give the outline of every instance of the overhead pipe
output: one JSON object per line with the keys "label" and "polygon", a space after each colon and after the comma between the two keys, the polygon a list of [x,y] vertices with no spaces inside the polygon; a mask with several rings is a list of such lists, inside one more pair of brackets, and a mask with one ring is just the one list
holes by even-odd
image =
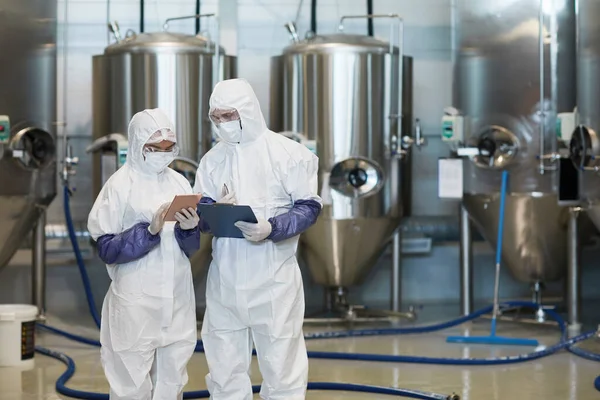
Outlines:
{"label": "overhead pipe", "polygon": [[[195,33],[197,36],[200,32],[201,28],[200,22],[200,18],[196,18],[195,23]],[[196,0],[196,4],[195,15],[201,15],[201,2],[200,0]]]}
{"label": "overhead pipe", "polygon": [[[367,24],[368,36],[372,37],[373,35],[374,37],[374,32],[373,19],[369,18],[368,20],[367,18]],[[373,0],[367,0],[367,15],[373,15]]]}
{"label": "overhead pipe", "polygon": [[143,33],[144,31],[144,23],[145,15],[144,8],[145,2],[144,0],[140,0],[140,33]]}
{"label": "overhead pipe", "polygon": [[316,12],[317,4],[317,0],[311,0],[311,10],[310,31],[315,34],[317,33],[317,19]]}

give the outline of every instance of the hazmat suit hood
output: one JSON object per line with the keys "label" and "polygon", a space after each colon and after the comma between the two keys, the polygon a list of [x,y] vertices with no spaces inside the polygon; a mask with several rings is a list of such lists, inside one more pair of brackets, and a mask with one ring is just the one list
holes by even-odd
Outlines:
{"label": "hazmat suit hood", "polygon": [[[255,140],[268,130],[264,117],[261,111],[260,105],[254,91],[248,82],[243,79],[232,79],[219,82],[215,87],[209,102],[210,108],[209,115],[216,109],[236,109],[240,116],[242,131],[239,143],[247,143]],[[216,132],[222,140],[231,144],[236,144],[229,142],[221,136],[217,126]]]}
{"label": "hazmat suit hood", "polygon": [[131,120],[128,129],[128,137],[129,147],[127,161],[131,169],[137,173],[148,174],[151,172],[145,167],[145,161],[143,153],[144,146],[153,134],[158,131],[163,129],[167,129],[175,132],[173,124],[168,116],[162,110],[158,109],[149,109],[136,113]]}

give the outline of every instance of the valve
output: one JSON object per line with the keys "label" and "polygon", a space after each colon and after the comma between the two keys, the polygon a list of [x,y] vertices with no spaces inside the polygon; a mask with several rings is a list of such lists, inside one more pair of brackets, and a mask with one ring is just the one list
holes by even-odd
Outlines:
{"label": "valve", "polygon": [[62,181],[65,186],[69,187],[69,181],[70,177],[76,174],[75,166],[77,166],[79,162],[78,157],[74,157],[72,153],[72,146],[68,144],[68,137],[66,140],[66,153],[64,158],[62,162],[63,166],[61,174]]}
{"label": "valve", "polygon": [[44,130],[34,127],[27,127],[17,132],[10,140],[8,152],[14,159],[18,160],[21,166],[27,169],[42,169],[49,165],[55,160],[56,147],[53,136]]}
{"label": "valve", "polygon": [[348,180],[351,185],[355,188],[358,188],[366,184],[368,178],[367,174],[365,170],[357,167],[351,170],[348,175]]}

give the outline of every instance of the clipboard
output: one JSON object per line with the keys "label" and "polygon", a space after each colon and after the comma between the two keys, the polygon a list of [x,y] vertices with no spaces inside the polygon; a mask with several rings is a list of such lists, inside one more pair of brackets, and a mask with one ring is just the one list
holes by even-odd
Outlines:
{"label": "clipboard", "polygon": [[240,205],[220,204],[217,203],[213,204],[198,204],[197,211],[208,224],[214,237],[243,239],[244,237],[241,231],[234,224],[241,221],[245,222],[254,223],[258,222],[254,213],[250,206],[244,205]]}

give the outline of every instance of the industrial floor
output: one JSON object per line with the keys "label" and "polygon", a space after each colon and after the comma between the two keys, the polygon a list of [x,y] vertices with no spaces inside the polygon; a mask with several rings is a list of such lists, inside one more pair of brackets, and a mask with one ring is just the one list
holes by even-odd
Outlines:
{"label": "industrial floor", "polygon": [[[456,393],[464,400],[536,399],[553,400],[585,400],[600,399],[600,392],[594,391],[593,382],[600,373],[599,365],[564,352],[533,362],[504,366],[479,366],[467,367],[318,360],[310,360],[310,381],[344,382],[424,390],[444,394]],[[517,347],[465,346],[445,343],[445,336],[452,334],[464,334],[468,328],[471,334],[489,334],[489,320],[480,320],[472,324],[432,334],[389,337],[372,337],[308,341],[309,350],[452,357],[491,357],[528,352],[534,349]],[[4,368],[0,370],[0,400],[45,400],[60,399],[54,389],[55,381],[65,368],[59,361],[37,354],[35,368],[27,372]],[[36,344],[67,353],[77,362],[77,371],[69,386],[81,390],[107,392],[108,386],[103,375],[98,349],[84,346],[50,334],[38,334]],[[544,345],[552,344],[559,338],[555,327],[500,322],[499,335],[537,338]],[[86,315],[70,316],[66,319],[49,315],[48,324],[90,337],[98,337],[95,329],[85,325],[90,318]],[[204,376],[208,372],[203,354],[195,354],[187,368],[190,378],[186,390],[205,390]],[[338,392],[309,392],[307,399],[389,399],[391,396]],[[431,307],[423,309],[416,324],[451,319],[457,310],[449,311],[443,307]],[[260,384],[260,373],[255,359],[252,366],[252,379],[255,384]],[[586,342],[585,347],[600,353],[600,339]],[[317,331],[343,328],[307,326],[305,331]]]}

